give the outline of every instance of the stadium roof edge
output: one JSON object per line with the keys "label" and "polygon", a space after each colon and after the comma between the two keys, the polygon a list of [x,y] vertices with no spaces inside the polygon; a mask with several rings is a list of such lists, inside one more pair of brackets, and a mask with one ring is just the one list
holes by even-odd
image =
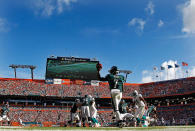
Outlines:
{"label": "stadium roof edge", "polygon": [[[143,85],[158,84],[166,82],[177,81],[187,79],[191,80],[189,79],[195,79],[195,77],[189,77],[185,78],[176,79],[168,80],[160,81],[145,83],[125,83],[126,86],[131,85],[138,85],[136,86]],[[43,79],[32,79],[34,80],[30,79],[16,78],[0,78],[0,80],[25,80],[30,81],[43,82],[46,80]],[[109,84],[106,82],[101,82],[104,84]]]}

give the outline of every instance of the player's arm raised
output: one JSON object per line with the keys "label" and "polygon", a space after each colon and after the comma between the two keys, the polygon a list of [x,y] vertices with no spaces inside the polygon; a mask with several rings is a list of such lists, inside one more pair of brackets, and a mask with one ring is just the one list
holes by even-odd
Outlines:
{"label": "player's arm raised", "polygon": [[100,75],[99,80],[102,81],[108,81],[108,75],[105,76],[107,77],[101,77]]}

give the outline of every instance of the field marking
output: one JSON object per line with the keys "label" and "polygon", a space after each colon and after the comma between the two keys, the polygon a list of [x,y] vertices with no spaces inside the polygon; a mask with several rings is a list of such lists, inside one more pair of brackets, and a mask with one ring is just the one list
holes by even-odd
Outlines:
{"label": "field marking", "polygon": [[24,131],[28,130],[39,131],[45,130],[46,131],[52,131],[50,130],[61,131],[66,130],[66,131],[83,130],[89,130],[94,131],[92,130],[105,131],[109,130],[116,131],[120,130],[124,131],[128,131],[143,130],[162,131],[194,131],[195,126],[164,126],[148,127],[126,127],[122,128],[114,127],[105,127],[95,128],[91,128],[85,127],[87,128],[79,127],[21,127],[5,126],[0,126],[0,131],[11,130]]}

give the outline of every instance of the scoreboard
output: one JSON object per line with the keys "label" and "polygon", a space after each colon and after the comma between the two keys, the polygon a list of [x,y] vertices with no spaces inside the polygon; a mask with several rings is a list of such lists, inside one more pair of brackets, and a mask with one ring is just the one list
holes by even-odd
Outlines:
{"label": "scoreboard", "polygon": [[46,79],[51,79],[55,78],[66,79],[83,80],[98,80],[100,75],[98,69],[99,61],[91,61],[90,59],[86,58],[65,57],[58,57],[56,58],[49,58],[47,59],[46,70]]}

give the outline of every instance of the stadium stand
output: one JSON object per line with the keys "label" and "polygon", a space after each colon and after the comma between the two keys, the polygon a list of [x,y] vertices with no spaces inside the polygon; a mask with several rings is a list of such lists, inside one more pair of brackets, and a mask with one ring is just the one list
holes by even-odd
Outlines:
{"label": "stadium stand", "polygon": [[173,80],[167,81],[159,82],[143,84],[140,85],[140,89],[142,94],[145,98],[154,97],[162,97],[176,95],[181,95],[195,93],[195,78],[186,78],[184,79]]}
{"label": "stadium stand", "polygon": [[[75,97],[79,98],[87,94],[92,96],[96,98],[101,122],[108,123],[112,123],[112,110],[109,104],[107,105],[102,104],[102,101],[106,101],[110,104],[110,92],[109,88],[108,83],[102,82],[99,83],[99,86],[94,86],[87,84],[74,84],[72,83],[63,85],[53,84],[45,84],[44,80],[15,79],[7,78],[0,78],[0,97],[5,99],[15,104],[10,106],[10,110],[9,115],[12,122],[19,122],[19,118],[21,118],[23,122],[36,122],[38,123],[51,122],[54,124],[62,122],[69,120],[69,115],[70,105],[62,106],[60,104],[52,105],[53,103],[52,99],[57,99],[66,101],[70,103],[74,100]],[[158,105],[157,110],[158,114],[159,124],[160,126],[160,120],[163,116],[167,125],[171,125],[171,121],[174,117],[177,125],[191,124],[195,124],[194,120],[195,118],[195,101],[194,97],[195,91],[195,76],[190,78],[180,79],[167,81],[157,82],[142,84],[133,84],[125,83],[124,91],[123,96],[127,101],[127,102],[131,102],[131,94],[134,90],[138,90],[143,96],[149,104],[154,104]],[[45,99],[50,99],[50,102],[46,101],[46,105],[44,107],[44,100],[41,100],[41,106],[36,102],[37,98],[34,100],[34,96],[41,97]],[[31,104],[27,101],[34,101]],[[16,96],[13,98],[10,96]],[[103,106],[107,106],[104,109]],[[71,100],[67,98],[71,98]],[[21,103],[23,104],[21,107]]]}
{"label": "stadium stand", "polygon": [[58,108],[53,109],[49,108],[40,108],[24,107],[25,108],[17,107],[11,107],[10,110],[9,114],[11,121],[19,122],[19,118],[23,120],[23,122],[34,122],[39,123],[48,122],[52,122],[54,123],[67,121],[69,118],[69,114],[70,114],[67,110],[63,110]]}
{"label": "stadium stand", "polygon": [[[193,121],[195,117],[195,103],[191,103],[193,104],[180,105],[164,106],[158,107],[158,117],[159,119],[163,117],[165,120],[165,125],[171,125],[173,124],[172,120],[174,119],[175,121],[175,125],[189,125],[194,124],[194,121]],[[160,124],[162,124],[161,122]]]}
{"label": "stadium stand", "polygon": [[[42,80],[38,81],[38,80],[34,81],[18,79],[0,79],[0,94],[3,95],[17,95],[28,96],[32,95],[41,96],[47,96],[68,97],[83,96],[86,94],[92,95],[92,96],[100,98],[110,97],[110,93],[109,89],[108,84],[104,84],[100,83],[99,87],[88,85],[78,85],[72,84],[68,85],[46,84]],[[146,98],[155,97],[162,97],[174,95],[181,95],[185,94],[194,93],[195,91],[194,84],[195,86],[195,78],[186,78],[188,79],[184,79],[172,81],[158,82],[154,83],[140,84],[126,84],[124,88],[124,96],[122,97],[128,98],[131,96],[131,92],[136,89],[137,90]]]}

